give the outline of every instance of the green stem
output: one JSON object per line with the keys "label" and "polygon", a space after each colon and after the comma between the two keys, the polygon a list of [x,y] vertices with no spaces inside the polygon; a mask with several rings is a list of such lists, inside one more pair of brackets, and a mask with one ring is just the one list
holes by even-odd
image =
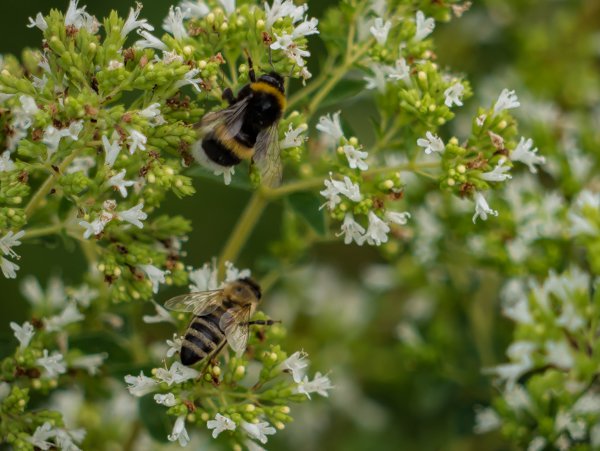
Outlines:
{"label": "green stem", "polygon": [[53,234],[60,232],[63,228],[63,223],[58,223],[36,228],[28,229],[22,239],[25,240]]}
{"label": "green stem", "polygon": [[254,228],[267,204],[268,200],[260,189],[254,192],[242,215],[238,221],[225,246],[219,258],[219,274],[222,279],[225,271],[225,261],[235,261],[240,252]]}

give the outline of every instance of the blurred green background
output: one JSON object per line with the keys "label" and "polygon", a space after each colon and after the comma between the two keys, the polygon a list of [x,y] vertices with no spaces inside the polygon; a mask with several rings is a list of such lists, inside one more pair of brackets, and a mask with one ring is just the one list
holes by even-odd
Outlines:
{"label": "blurred green background", "polygon": [[[313,368],[327,371],[340,348],[324,346],[320,340],[339,340],[348,355],[344,369],[352,371],[352,384],[361,392],[353,398],[345,391],[346,400],[331,400],[335,407],[330,411],[327,402],[309,403],[291,415],[298,417],[298,428],[276,436],[269,449],[341,449],[345,450],[448,449],[508,449],[498,436],[475,437],[472,433],[474,404],[487,404],[492,391],[489,379],[481,375],[480,367],[501,361],[510,336],[510,323],[498,317],[495,294],[477,288],[473,302],[483,303],[475,310],[462,298],[444,299],[445,305],[437,305],[438,313],[446,326],[433,330],[435,350],[431,359],[407,355],[392,334],[406,297],[404,290],[415,291],[420,287],[411,286],[411,259],[397,265],[405,274],[399,286],[388,295],[377,298],[377,306],[368,310],[367,322],[352,336],[352,330],[329,330],[326,323],[302,313],[304,299],[300,293],[289,305],[301,312],[294,323],[290,342],[316,356]],[[486,0],[478,2],[463,17],[446,24],[438,24],[434,34],[439,64],[467,74],[477,96],[469,101],[462,112],[468,122],[476,104],[489,105],[502,87],[526,91],[528,98],[551,101],[565,109],[591,108],[600,100],[600,2],[596,0]],[[219,253],[249,196],[247,192],[202,179],[195,179],[196,196],[165,203],[172,212],[183,213],[194,222],[187,246],[187,263],[197,267]],[[34,274],[44,284],[53,273],[76,285],[84,261],[77,249],[70,251],[59,240],[40,244],[28,243],[20,248],[23,269],[16,280],[0,279],[0,356],[15,345],[8,323],[12,321],[23,322],[27,317],[27,306],[19,293],[19,283],[26,274]],[[68,1],[29,0],[6,3],[0,19],[0,54],[19,53],[24,46],[40,47],[39,30],[26,28],[27,18],[54,7],[65,9]],[[323,243],[312,250],[305,263],[334,265],[341,273],[339,285],[361,291],[357,276],[381,258],[371,249]],[[280,233],[282,207],[276,204],[268,208],[236,266],[254,268],[257,256],[263,254],[269,242]],[[114,8],[125,16],[133,1],[86,1],[89,12],[101,18]],[[145,2],[142,14],[158,29],[172,2],[154,0]],[[365,105],[349,102],[344,114],[358,136],[371,134],[362,118]],[[279,296],[266,302],[265,310],[284,316],[288,300]],[[311,15],[319,17],[326,8],[336,4],[335,0],[308,1]],[[316,73],[323,46],[313,46],[310,71]],[[448,278],[440,281],[440,287],[460,285],[449,270]],[[332,378],[338,386],[349,376],[334,370]],[[489,272],[488,280],[502,280],[506,275]],[[491,346],[481,345],[481,337],[495,340]],[[493,355],[482,356],[481,349],[493,349]],[[170,332],[158,329],[157,334],[168,338]],[[311,430],[319,440],[310,441]],[[494,330],[480,336],[479,330]],[[461,374],[453,374],[455,368],[461,368]],[[527,137],[528,129],[520,130]]]}

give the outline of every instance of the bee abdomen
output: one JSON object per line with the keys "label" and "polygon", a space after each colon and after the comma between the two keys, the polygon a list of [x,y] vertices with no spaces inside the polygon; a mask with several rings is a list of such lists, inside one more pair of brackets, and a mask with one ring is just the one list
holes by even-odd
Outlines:
{"label": "bee abdomen", "polygon": [[181,354],[181,362],[185,365],[191,365],[203,359],[219,346],[219,344],[226,338],[218,326],[219,318],[214,315],[208,315],[203,317],[196,316],[192,321],[189,327],[182,343]]}
{"label": "bee abdomen", "polygon": [[241,159],[236,156],[234,152],[229,149],[215,136],[209,135],[202,140],[202,147],[207,157],[213,162],[221,166],[229,167],[234,166],[240,163]]}

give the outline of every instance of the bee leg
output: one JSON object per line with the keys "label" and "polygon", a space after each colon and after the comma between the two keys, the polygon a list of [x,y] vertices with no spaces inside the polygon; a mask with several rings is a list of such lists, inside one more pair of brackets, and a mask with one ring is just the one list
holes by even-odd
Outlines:
{"label": "bee leg", "polygon": [[252,83],[256,81],[256,75],[254,69],[252,60],[249,54],[248,53],[247,57],[249,69],[249,77]]}
{"label": "bee leg", "polygon": [[201,370],[200,369],[200,374],[196,380],[202,380],[208,368],[213,360],[214,359],[218,356],[227,343],[227,341],[223,340],[221,344],[216,348],[208,355],[205,357],[203,366]]}
{"label": "bee leg", "polygon": [[225,100],[230,104],[228,105],[233,105],[236,101],[235,97],[231,88],[228,87],[223,90],[222,96],[223,100]]}
{"label": "bee leg", "polygon": [[255,320],[257,321],[252,321],[248,322],[248,326],[253,325],[261,325],[270,326],[277,323],[281,323],[281,320]]}

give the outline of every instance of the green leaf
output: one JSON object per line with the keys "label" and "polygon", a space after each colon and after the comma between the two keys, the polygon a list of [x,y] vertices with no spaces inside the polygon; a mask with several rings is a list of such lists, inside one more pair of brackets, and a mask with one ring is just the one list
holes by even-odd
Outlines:
{"label": "green leaf", "polygon": [[150,435],[156,440],[160,442],[167,442],[168,440],[167,436],[171,433],[175,417],[169,417],[166,412],[168,408],[157,404],[153,398],[153,395],[147,395],[140,398],[138,403],[138,407],[141,420]]}
{"label": "green leaf", "polygon": [[325,217],[322,211],[319,209],[322,203],[322,199],[314,193],[306,192],[292,193],[288,198],[289,204],[293,211],[303,218],[311,227],[317,233],[322,236],[326,234],[326,226]]}

